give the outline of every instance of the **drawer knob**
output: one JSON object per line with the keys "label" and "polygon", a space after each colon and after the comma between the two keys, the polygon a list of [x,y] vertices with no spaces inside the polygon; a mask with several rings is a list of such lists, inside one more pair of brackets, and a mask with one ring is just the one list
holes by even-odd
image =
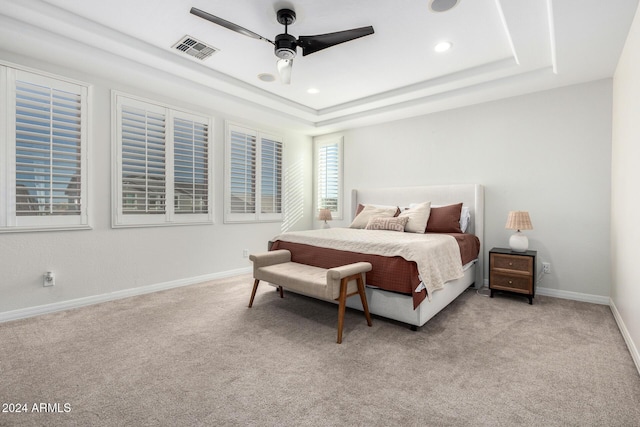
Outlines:
{"label": "drawer knob", "polygon": [[509,266],[512,266],[514,264],[511,262],[509,262]]}
{"label": "drawer knob", "polygon": [[509,284],[513,284],[512,280],[509,280],[508,282]]}

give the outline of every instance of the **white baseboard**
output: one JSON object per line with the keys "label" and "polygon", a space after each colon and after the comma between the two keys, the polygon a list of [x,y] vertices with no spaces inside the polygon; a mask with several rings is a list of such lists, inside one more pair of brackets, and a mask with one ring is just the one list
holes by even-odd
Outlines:
{"label": "white baseboard", "polygon": [[610,299],[609,305],[612,312],[623,337],[626,343],[639,374],[640,374],[640,353],[638,349],[633,341],[623,320],[612,299]]}
{"label": "white baseboard", "polygon": [[14,320],[76,308],[144,294],[190,285],[201,283],[213,280],[225,278],[243,274],[248,274],[252,272],[252,267],[245,268],[181,279],[113,292],[70,300],[49,304],[4,312],[0,314],[0,322],[4,322]]}
{"label": "white baseboard", "polygon": [[[535,291],[536,295],[541,295],[564,299],[586,302],[604,305],[609,305],[610,298],[607,296],[603,296],[567,291],[553,289],[536,286]],[[484,285],[488,287],[489,283],[488,279],[484,279]]]}
{"label": "white baseboard", "polygon": [[537,295],[541,295],[584,302],[586,302],[604,305],[610,305],[610,299],[608,296],[604,296],[580,293],[576,292],[566,291],[541,287],[536,287],[535,291]]}

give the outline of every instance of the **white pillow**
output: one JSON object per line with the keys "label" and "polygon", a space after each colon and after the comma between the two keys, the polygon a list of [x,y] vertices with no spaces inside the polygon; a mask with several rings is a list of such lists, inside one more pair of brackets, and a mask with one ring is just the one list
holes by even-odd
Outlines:
{"label": "white pillow", "polygon": [[397,206],[366,205],[365,205],[363,209],[354,219],[349,228],[365,228],[369,221],[373,217],[394,217],[398,210]]}
{"label": "white pillow", "polygon": [[469,207],[467,207],[463,206],[461,211],[460,224],[461,230],[463,233],[466,232],[469,223],[471,218],[470,213]]}
{"label": "white pillow", "polygon": [[405,227],[405,232],[420,233],[425,233],[430,213],[431,202],[430,201],[417,204],[411,204],[409,209],[402,211],[397,217],[408,217],[409,219]]}

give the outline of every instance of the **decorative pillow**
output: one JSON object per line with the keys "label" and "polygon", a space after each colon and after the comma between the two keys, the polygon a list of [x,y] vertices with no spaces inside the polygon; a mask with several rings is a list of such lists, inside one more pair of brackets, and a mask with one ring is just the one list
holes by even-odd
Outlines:
{"label": "decorative pillow", "polygon": [[400,213],[397,217],[407,217],[408,221],[405,227],[405,232],[420,233],[425,233],[430,214],[430,209],[431,201],[422,203],[410,205],[410,208]]}
{"label": "decorative pillow", "polygon": [[365,205],[363,209],[357,214],[350,226],[350,228],[365,228],[369,220],[374,217],[394,217],[398,210],[398,206],[387,206]]}
{"label": "decorative pillow", "polygon": [[[467,229],[471,219],[470,209],[466,206],[462,206],[459,222],[462,233],[465,233]],[[432,203],[431,208],[432,212],[435,209],[445,207],[442,205],[433,205]]]}
{"label": "decorative pillow", "polygon": [[372,217],[368,222],[365,228],[371,230],[386,230],[402,232],[405,230],[405,227],[409,219],[408,217]]}
{"label": "decorative pillow", "polygon": [[[363,210],[365,206],[370,206],[368,205],[358,204],[357,208],[356,209],[355,216],[356,216]],[[369,205],[379,208],[390,208],[393,206],[379,205]],[[401,211],[399,207],[396,206],[396,212],[394,216],[398,216],[398,215]]]}
{"label": "decorative pillow", "polygon": [[427,224],[426,231],[428,232],[441,233],[462,233],[460,223],[461,217],[462,203],[439,207],[435,207],[431,209],[431,213]]}

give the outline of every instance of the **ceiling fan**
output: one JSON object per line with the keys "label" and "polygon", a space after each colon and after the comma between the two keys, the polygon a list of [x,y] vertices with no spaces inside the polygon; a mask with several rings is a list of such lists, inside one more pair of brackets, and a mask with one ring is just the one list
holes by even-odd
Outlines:
{"label": "ceiling fan", "polygon": [[301,47],[303,56],[308,55],[338,44],[373,34],[374,30],[372,26],[358,28],[325,34],[309,36],[300,36],[296,38],[288,33],[288,25],[295,23],[296,15],[292,9],[281,9],[277,11],[277,21],[285,27],[284,33],[275,36],[274,42],[243,27],[196,8],[192,7],[190,13],[224,27],[249,37],[265,41],[274,45],[275,49],[275,54],[278,59],[277,66],[281,79],[286,84],[290,84],[293,59],[297,53],[297,47]]}

